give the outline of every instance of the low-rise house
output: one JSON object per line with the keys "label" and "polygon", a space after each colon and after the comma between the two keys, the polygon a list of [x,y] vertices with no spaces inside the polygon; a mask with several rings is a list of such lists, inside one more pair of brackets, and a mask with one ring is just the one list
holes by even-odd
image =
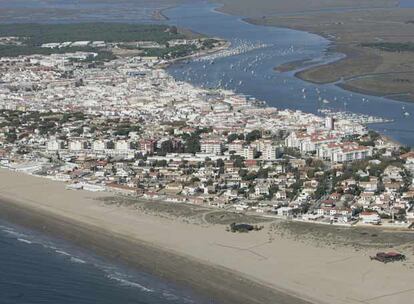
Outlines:
{"label": "low-rise house", "polygon": [[293,210],[294,210],[293,208],[288,206],[286,207],[283,206],[279,208],[276,211],[277,215],[279,216],[283,216],[285,217],[293,215]]}
{"label": "low-rise house", "polygon": [[376,192],[378,189],[378,179],[374,177],[371,177],[369,181],[361,181],[359,182],[359,186],[365,190],[365,191],[370,192]]}
{"label": "low-rise house", "polygon": [[376,212],[366,211],[359,213],[360,220],[361,218],[362,223],[367,224],[372,224],[376,225],[380,223],[381,221],[381,219],[378,213]]}

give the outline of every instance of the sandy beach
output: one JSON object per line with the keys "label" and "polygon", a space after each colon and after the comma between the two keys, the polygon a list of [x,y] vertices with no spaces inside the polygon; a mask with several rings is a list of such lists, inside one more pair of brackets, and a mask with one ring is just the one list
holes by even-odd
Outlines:
{"label": "sandy beach", "polygon": [[[407,232],[401,242],[393,244],[394,235],[389,234],[390,245],[384,246],[384,251],[392,246],[408,255],[407,262],[399,264],[386,264],[370,261],[369,256],[377,251],[373,246],[364,248],[364,237],[355,240],[362,244],[360,249],[344,246],[321,246],[320,242],[285,236],[274,231],[278,226],[270,222],[264,223],[265,228],[261,231],[244,234],[226,232],[224,225],[192,224],[176,219],[147,214],[132,206],[127,207],[107,204],[99,198],[113,196],[108,193],[98,193],[65,190],[65,184],[0,169],[0,218],[40,230],[46,233],[67,239],[109,258],[117,260],[188,287],[218,303],[335,303],[356,303],[389,304],[410,303],[414,295],[414,289],[410,283],[414,281],[412,246],[413,235]],[[336,234],[322,232],[321,238],[332,244],[337,238]]]}

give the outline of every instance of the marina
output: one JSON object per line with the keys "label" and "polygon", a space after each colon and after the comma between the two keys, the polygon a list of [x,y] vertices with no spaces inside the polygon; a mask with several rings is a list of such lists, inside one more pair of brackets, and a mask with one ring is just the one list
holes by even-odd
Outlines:
{"label": "marina", "polygon": [[[307,59],[318,64],[329,62],[343,58],[343,54],[328,53],[329,41],[317,35],[286,29],[253,25],[246,22],[241,18],[222,14],[215,11],[217,6],[207,3],[203,5],[185,5],[165,11],[170,23],[215,37],[219,37],[230,41],[232,47],[222,56],[215,54],[214,60],[192,61],[185,64],[175,64],[168,69],[171,74],[179,80],[187,81],[204,88],[221,88],[256,97],[257,99],[266,101],[267,105],[282,109],[294,109],[321,115],[321,110],[329,110],[337,112],[346,112],[384,118],[383,122],[377,121],[369,127],[405,145],[414,145],[414,123],[412,113],[414,113],[414,104],[393,100],[387,98],[367,95],[347,91],[337,86],[338,83],[322,85],[305,82],[295,77],[297,70],[280,73],[274,70],[275,67],[285,63]],[[263,47],[248,49],[246,45]],[[191,15],[198,16],[192,19]],[[238,51],[242,48],[243,52]]]}

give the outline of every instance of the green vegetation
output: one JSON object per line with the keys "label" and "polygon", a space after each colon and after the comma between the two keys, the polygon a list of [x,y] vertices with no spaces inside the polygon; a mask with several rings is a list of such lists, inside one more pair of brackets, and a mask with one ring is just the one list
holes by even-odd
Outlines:
{"label": "green vegetation", "polygon": [[116,58],[111,52],[102,50],[97,48],[87,47],[79,48],[81,47],[65,48],[57,48],[53,49],[34,46],[20,45],[22,46],[10,45],[0,45],[0,57],[13,57],[30,55],[37,54],[41,55],[60,54],[79,51],[88,52],[94,52],[99,55],[96,57],[89,57],[91,58],[85,61],[106,61],[111,60]]}
{"label": "green vegetation", "polygon": [[143,55],[145,56],[162,58],[163,59],[171,59],[175,58],[184,57],[190,55],[195,51],[197,50],[197,49],[195,45],[181,45],[179,46],[163,48],[158,48],[148,49],[144,51]]}
{"label": "green vegetation", "polygon": [[364,47],[368,47],[378,49],[383,51],[392,52],[414,52],[414,43],[410,42],[400,43],[384,42],[380,42],[378,43],[362,43],[361,46]]}
{"label": "green vegetation", "polygon": [[21,38],[27,46],[39,46],[42,44],[47,43],[73,41],[97,41],[102,40],[108,42],[154,41],[160,43],[166,43],[168,40],[184,38],[184,36],[177,31],[175,27],[171,27],[163,25],[141,25],[121,23],[89,23],[67,24],[32,24],[4,24],[0,25],[0,36],[12,36]]}
{"label": "green vegetation", "polygon": [[[97,53],[99,56],[89,58],[86,62],[99,62],[112,60],[116,58],[110,47],[96,47],[88,46],[82,47],[42,48],[41,45],[48,43],[57,43],[81,41],[103,41],[111,43],[119,43],[118,46],[123,49],[136,50],[141,51],[143,56],[154,57],[165,59],[171,59],[188,56],[198,50],[196,45],[187,45],[169,46],[168,41],[176,39],[185,39],[187,35],[179,32],[176,26],[156,25],[143,25],[120,23],[89,23],[67,24],[32,24],[0,24],[0,36],[9,36],[16,37],[19,43],[6,45],[0,45],[0,57],[11,57],[31,55],[35,54],[42,55],[59,54],[80,51]],[[133,44],[137,41],[151,41],[167,47],[151,48],[139,48]],[[219,41],[215,39],[207,39],[202,41],[200,49],[212,49]]]}
{"label": "green vegetation", "polygon": [[[24,44],[18,45],[0,45],[0,57],[12,57],[37,54],[42,55],[59,54],[79,51],[99,53],[97,57],[88,59],[90,62],[94,61],[99,62],[112,60],[117,57],[111,52],[102,48],[88,47],[41,48],[41,45],[47,43],[59,43],[69,41],[95,41],[116,42],[152,41],[163,44],[172,39],[178,39],[185,38],[183,34],[178,33],[176,28],[163,25],[138,25],[118,23],[80,23],[78,24],[4,24],[0,25],[0,36],[12,36],[17,37]],[[155,56],[163,58],[173,58],[190,53],[193,49],[189,47],[176,47],[178,48],[159,49],[160,54],[148,54],[148,56]]]}
{"label": "green vegetation", "polygon": [[212,48],[218,43],[219,43],[219,41],[215,39],[207,39],[205,40],[204,40],[202,44],[203,48],[207,49],[211,49]]}
{"label": "green vegetation", "polygon": [[256,140],[261,138],[262,136],[261,131],[259,130],[254,130],[250,132],[246,135],[245,140],[249,143],[250,143]]}
{"label": "green vegetation", "polygon": [[246,233],[250,231],[259,231],[263,229],[265,227],[261,226],[260,227],[256,225],[255,226],[248,224],[239,224],[233,223],[225,230],[235,233],[235,232]]}

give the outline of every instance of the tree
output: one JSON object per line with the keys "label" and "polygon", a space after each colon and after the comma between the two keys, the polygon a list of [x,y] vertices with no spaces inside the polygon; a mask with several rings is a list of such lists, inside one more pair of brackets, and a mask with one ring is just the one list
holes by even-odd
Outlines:
{"label": "tree", "polygon": [[269,191],[269,197],[272,198],[273,198],[274,194],[278,192],[279,191],[279,187],[276,185],[274,184],[270,186]]}
{"label": "tree", "polygon": [[170,33],[171,33],[175,35],[179,34],[178,33],[178,28],[176,26],[172,26],[168,29],[170,29]]}
{"label": "tree", "polygon": [[173,145],[171,140],[167,140],[167,141],[162,142],[160,149],[161,152],[165,154],[167,153],[171,153],[173,150]]}
{"label": "tree", "polygon": [[7,142],[12,143],[16,141],[17,140],[17,136],[15,132],[10,132],[6,134],[6,140]]}
{"label": "tree", "polygon": [[192,134],[187,140],[185,146],[185,152],[194,154],[200,151],[200,140],[198,135],[194,134]]}
{"label": "tree", "polygon": [[266,169],[260,168],[257,174],[257,177],[260,178],[268,178],[268,175],[269,169]]}
{"label": "tree", "polygon": [[166,167],[168,163],[167,162],[166,160],[157,160],[154,164],[155,167]]}
{"label": "tree", "polygon": [[234,155],[233,157],[232,155],[232,158],[234,162],[234,166],[240,168],[244,167],[243,159],[242,157],[238,155]]}
{"label": "tree", "polygon": [[246,135],[246,141],[248,142],[252,142],[256,140],[261,138],[262,137],[261,134],[260,130],[254,130],[250,132]]}
{"label": "tree", "polygon": [[235,133],[231,133],[233,134],[228,135],[227,139],[228,143],[230,143],[238,139],[239,136]]}
{"label": "tree", "polygon": [[216,166],[221,168],[225,166],[223,165],[225,165],[223,160],[220,158],[221,159],[217,159],[216,164]]}

